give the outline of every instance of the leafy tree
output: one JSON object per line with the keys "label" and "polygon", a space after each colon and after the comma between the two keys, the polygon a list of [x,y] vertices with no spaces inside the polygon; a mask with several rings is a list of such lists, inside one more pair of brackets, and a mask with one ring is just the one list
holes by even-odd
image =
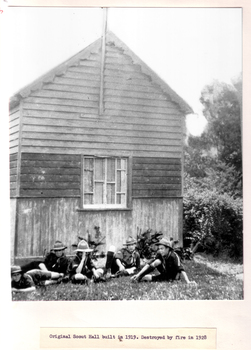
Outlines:
{"label": "leafy tree", "polygon": [[210,149],[211,147],[207,140],[205,132],[199,137],[190,135],[187,143],[184,148],[184,154],[185,170],[190,176],[198,178],[203,178],[207,175],[206,173],[207,169],[213,166],[215,162],[215,160],[212,154]]}
{"label": "leafy tree", "polygon": [[241,121],[242,82],[240,77],[230,85],[216,81],[205,87],[202,91],[200,100],[204,107],[203,113],[209,123],[200,137],[189,136],[185,148],[185,166],[183,211],[184,215],[184,244],[193,247],[194,251],[199,248],[214,254],[226,254],[231,257],[242,258],[242,252],[242,179],[242,152]]}
{"label": "leafy tree", "polygon": [[219,194],[227,193],[234,198],[238,198],[242,197],[242,179],[240,175],[233,166],[230,166],[223,162],[219,161],[214,166],[201,168],[204,173],[204,176],[196,177],[191,176],[189,173],[185,173],[184,178],[184,189],[186,194],[192,187],[198,193],[202,193],[206,190],[214,191]]}
{"label": "leafy tree", "polygon": [[[201,136],[197,137],[190,135],[185,150],[185,172],[192,178],[197,179],[192,183],[197,186],[197,190],[214,189],[221,193],[227,192],[230,196],[238,197],[242,196],[242,163],[241,130],[241,79],[240,77],[233,82],[235,86],[215,81],[209,85],[204,87],[202,91],[200,100],[204,107],[204,114],[208,122],[207,126]],[[188,183],[188,178],[186,175],[185,180],[185,190]],[[189,184],[191,186],[191,178]]]}
{"label": "leafy tree", "polygon": [[[242,158],[241,135],[241,101],[239,97],[239,91],[234,86],[215,81],[210,85],[206,86],[202,91],[200,101],[204,107],[203,113],[208,122],[206,129],[203,136],[207,142],[207,146],[216,152],[218,160],[223,161],[227,164],[234,167],[238,172],[242,172]],[[236,86],[240,86],[237,83]]]}

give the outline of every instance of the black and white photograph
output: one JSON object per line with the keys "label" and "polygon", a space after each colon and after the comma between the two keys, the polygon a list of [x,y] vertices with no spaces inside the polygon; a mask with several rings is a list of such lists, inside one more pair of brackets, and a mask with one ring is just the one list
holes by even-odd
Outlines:
{"label": "black and white photograph", "polygon": [[9,91],[10,218],[11,292],[13,301],[54,301],[203,300],[243,300],[243,209],[242,128],[242,8],[51,8],[13,7],[8,9],[9,20],[8,31],[11,46],[9,50]]}
{"label": "black and white photograph", "polygon": [[192,349],[245,350],[250,348],[250,221],[250,177],[251,171],[249,119],[250,111],[250,5],[247,0],[176,1],[166,0],[134,2],[92,0],[52,1],[4,0],[0,4],[1,179],[0,184],[1,201],[0,216],[1,238],[1,315],[0,340],[1,348],[24,350],[65,348],[106,349]]}

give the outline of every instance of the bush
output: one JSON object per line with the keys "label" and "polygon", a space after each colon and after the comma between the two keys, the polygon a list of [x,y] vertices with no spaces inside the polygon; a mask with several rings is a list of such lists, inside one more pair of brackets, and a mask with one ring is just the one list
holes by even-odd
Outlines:
{"label": "bush", "polygon": [[216,256],[220,254],[236,258],[242,258],[243,252],[243,221],[242,200],[239,198],[235,199],[227,194],[220,194],[215,191],[206,189],[202,191],[198,191],[198,188],[188,190],[184,198],[184,246],[191,246],[196,249],[198,246],[205,252],[214,254]]}

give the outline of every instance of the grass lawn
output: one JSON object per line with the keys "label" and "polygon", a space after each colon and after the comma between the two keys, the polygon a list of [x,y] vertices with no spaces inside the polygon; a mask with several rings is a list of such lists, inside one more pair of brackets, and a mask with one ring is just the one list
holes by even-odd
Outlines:
{"label": "grass lawn", "polygon": [[165,282],[148,282],[132,283],[129,277],[123,277],[112,279],[104,283],[90,283],[87,285],[76,285],[71,283],[51,285],[44,287],[38,287],[35,292],[27,293],[13,293],[12,298],[13,301],[41,301],[88,300],[183,300],[239,300],[243,299],[243,281],[237,278],[231,272],[233,269],[233,264],[229,265],[230,273],[226,274],[226,268],[224,272],[216,270],[215,266],[209,267],[210,260],[206,263],[200,261],[206,258],[201,259],[195,259],[192,261],[185,261],[184,265],[190,280],[194,280],[198,283],[197,287],[187,285],[179,281],[171,283]]}

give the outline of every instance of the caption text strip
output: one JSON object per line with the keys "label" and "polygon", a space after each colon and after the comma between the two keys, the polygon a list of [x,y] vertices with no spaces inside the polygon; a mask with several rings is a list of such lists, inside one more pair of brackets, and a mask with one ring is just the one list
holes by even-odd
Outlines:
{"label": "caption text strip", "polygon": [[40,347],[43,348],[124,348],[165,349],[216,349],[216,328],[40,328]]}

